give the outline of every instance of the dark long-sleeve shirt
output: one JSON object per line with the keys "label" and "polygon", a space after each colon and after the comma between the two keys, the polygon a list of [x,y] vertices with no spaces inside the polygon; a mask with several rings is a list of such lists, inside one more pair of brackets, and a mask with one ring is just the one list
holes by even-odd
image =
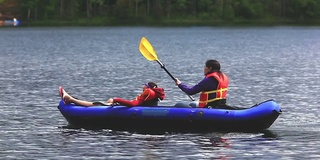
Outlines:
{"label": "dark long-sleeve shirt", "polygon": [[214,78],[203,78],[205,79],[201,79],[203,80],[201,81],[196,85],[192,87],[188,87],[188,86],[182,83],[177,86],[184,92],[189,95],[193,95],[201,92],[204,91],[216,90],[217,88],[218,83],[216,79]]}

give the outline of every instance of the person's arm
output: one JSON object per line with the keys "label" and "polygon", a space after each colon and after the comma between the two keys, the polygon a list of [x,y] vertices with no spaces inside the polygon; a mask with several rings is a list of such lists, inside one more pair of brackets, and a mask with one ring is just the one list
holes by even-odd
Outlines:
{"label": "person's arm", "polygon": [[188,87],[188,86],[182,83],[181,83],[177,86],[184,92],[189,95],[193,95],[199,93],[199,92],[207,90],[209,87],[210,89],[212,85],[213,87],[212,80],[208,78],[205,78],[196,85],[192,87]]}
{"label": "person's arm", "polygon": [[149,94],[148,90],[147,90],[145,91],[140,95],[133,100],[128,100],[120,98],[113,98],[113,103],[120,103],[122,105],[133,107],[131,106],[137,106],[143,103]]}

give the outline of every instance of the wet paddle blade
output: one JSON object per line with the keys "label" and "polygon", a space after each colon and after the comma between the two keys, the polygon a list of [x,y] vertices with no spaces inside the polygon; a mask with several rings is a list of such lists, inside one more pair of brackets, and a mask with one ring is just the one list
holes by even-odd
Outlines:
{"label": "wet paddle blade", "polygon": [[152,61],[158,60],[157,54],[156,53],[154,49],[148,40],[144,37],[143,36],[140,42],[139,49],[141,53],[147,60]]}

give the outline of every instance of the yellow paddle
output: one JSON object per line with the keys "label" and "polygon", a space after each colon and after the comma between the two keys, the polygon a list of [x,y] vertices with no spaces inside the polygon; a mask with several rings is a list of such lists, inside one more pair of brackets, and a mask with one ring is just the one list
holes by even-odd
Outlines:
{"label": "yellow paddle", "polygon": [[[158,63],[161,67],[161,68],[165,70],[168,75],[175,81],[177,80],[173,77],[173,76],[165,67],[163,63],[161,63],[157,56],[156,52],[150,42],[144,37],[143,36],[140,42],[139,49],[141,53],[146,59],[150,61],[154,61],[158,62]],[[191,100],[194,101],[196,100],[192,97],[193,96],[188,95]]]}

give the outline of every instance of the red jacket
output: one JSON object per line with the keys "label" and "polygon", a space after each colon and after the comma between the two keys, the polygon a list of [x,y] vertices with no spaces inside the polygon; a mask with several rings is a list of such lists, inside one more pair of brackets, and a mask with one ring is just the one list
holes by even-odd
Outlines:
{"label": "red jacket", "polygon": [[130,106],[136,106],[141,105],[146,102],[155,100],[158,101],[158,99],[163,100],[165,97],[164,89],[162,88],[146,88],[143,93],[139,95],[133,100],[128,100],[120,98],[113,98],[113,102],[116,103],[120,103],[121,105]]}

